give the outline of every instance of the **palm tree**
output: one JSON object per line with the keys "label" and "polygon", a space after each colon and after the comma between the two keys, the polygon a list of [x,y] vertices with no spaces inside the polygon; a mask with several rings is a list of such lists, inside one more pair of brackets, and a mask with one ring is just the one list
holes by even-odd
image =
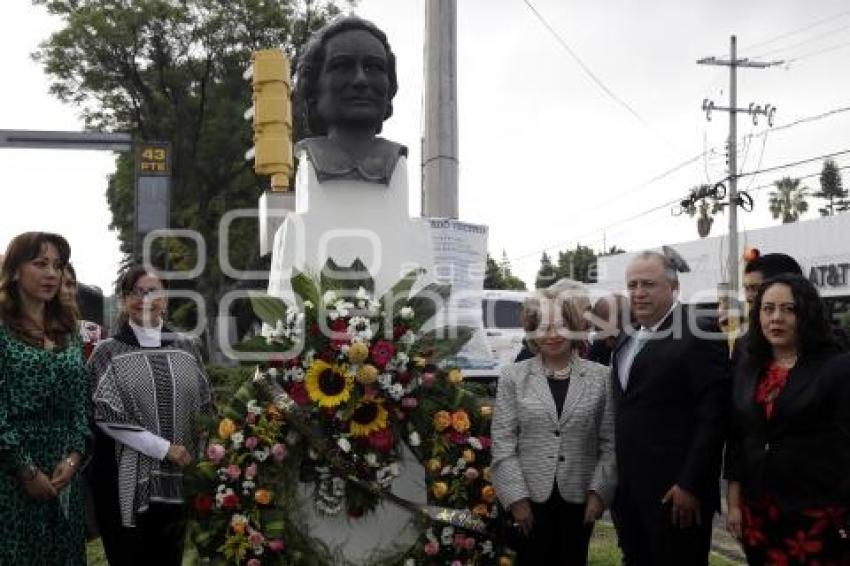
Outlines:
{"label": "palm tree", "polygon": [[781,218],[783,223],[787,223],[796,222],[800,217],[804,213],[808,210],[808,204],[805,199],[806,199],[808,188],[804,186],[800,187],[800,179],[793,179],[789,177],[784,177],[774,183],[777,190],[771,192],[769,196],[769,209],[774,219]]}

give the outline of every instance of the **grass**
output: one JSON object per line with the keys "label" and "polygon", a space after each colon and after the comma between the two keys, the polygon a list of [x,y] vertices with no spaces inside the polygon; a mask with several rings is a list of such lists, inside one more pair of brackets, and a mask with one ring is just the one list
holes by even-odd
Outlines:
{"label": "grass", "polygon": [[[590,545],[588,566],[621,566],[621,557],[613,527],[605,523],[597,523]],[[88,566],[106,566],[107,565],[99,539],[88,543]],[[710,559],[710,566],[736,566],[738,563],[726,559],[712,552]],[[184,561],[184,566],[193,566],[188,561]]]}

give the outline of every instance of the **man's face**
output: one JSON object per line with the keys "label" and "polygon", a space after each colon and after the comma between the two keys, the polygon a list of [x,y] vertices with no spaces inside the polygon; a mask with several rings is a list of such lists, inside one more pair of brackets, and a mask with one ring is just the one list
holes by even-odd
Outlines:
{"label": "man's face", "polygon": [[626,272],[626,280],[632,314],[635,320],[643,326],[650,327],[660,321],[670,308],[675,300],[678,284],[674,285],[667,279],[661,261],[655,258],[637,258],[630,263]]}
{"label": "man's face", "polygon": [[743,276],[743,286],[746,300],[749,309],[753,304],[759,288],[764,279],[763,274],[757,270],[749,273],[745,273]]}
{"label": "man's face", "polygon": [[317,109],[319,114],[332,131],[335,126],[347,129],[376,129],[383,121],[388,105],[389,80],[387,55],[384,47],[378,39],[365,30],[349,30],[333,36],[325,43],[325,55],[319,78]]}

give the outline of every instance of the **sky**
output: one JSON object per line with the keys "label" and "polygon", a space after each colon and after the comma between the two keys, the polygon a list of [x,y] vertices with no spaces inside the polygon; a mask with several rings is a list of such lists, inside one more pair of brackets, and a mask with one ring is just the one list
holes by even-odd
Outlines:
{"label": "sky", "polygon": [[[581,243],[599,250],[605,245],[635,250],[697,238],[695,219],[674,215],[669,202],[682,198],[694,185],[721,180],[725,175],[724,145],[728,134],[728,115],[716,111],[709,122],[701,108],[704,97],[728,107],[729,69],[695,64],[700,57],[729,58],[729,35],[737,35],[739,57],[787,63],[764,69],[740,69],[738,75],[738,107],[768,103],[778,107],[772,131],[762,118],[756,127],[747,115],[738,116],[739,171],[750,172],[850,149],[850,111],[792,125],[795,121],[850,107],[850,8],[845,0],[711,0],[606,0],[459,0],[457,13],[460,188],[460,219],[490,226],[489,252],[498,259],[505,251],[516,274],[532,284],[543,250],[553,254]],[[120,257],[105,198],[106,180],[114,165],[114,155],[101,152],[2,149],[0,163],[5,193],[0,211],[0,248],[20,231],[43,228],[68,236],[80,280],[111,289]],[[60,23],[26,0],[5,0],[0,30],[0,60],[9,80],[0,97],[0,129],[78,130],[82,127],[77,108],[60,103],[48,91],[49,81],[29,55]],[[383,135],[410,147],[410,211],[419,213],[424,0],[362,0],[354,11],[384,29],[397,56],[400,88]],[[743,231],[775,224],[767,210],[768,185],[784,175],[803,176],[820,173],[822,159],[741,179],[739,189],[754,189],[755,211],[738,215]],[[717,218],[711,235],[727,232],[727,218]],[[839,166],[850,165],[850,153],[835,158]],[[813,190],[820,188],[816,176],[803,180]],[[817,217],[815,200],[805,218]]]}

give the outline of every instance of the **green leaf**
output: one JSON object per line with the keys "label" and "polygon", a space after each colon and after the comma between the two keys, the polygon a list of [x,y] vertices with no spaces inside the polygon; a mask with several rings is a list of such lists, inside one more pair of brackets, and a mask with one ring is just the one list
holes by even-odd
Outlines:
{"label": "green leaf", "polygon": [[291,278],[290,282],[293,293],[303,301],[309,301],[318,308],[320,297],[319,290],[315,282],[310,276],[305,273],[295,270],[295,274]]}
{"label": "green leaf", "polygon": [[266,295],[260,296],[251,296],[250,300],[255,314],[259,318],[264,322],[275,327],[278,321],[284,320],[286,309],[286,305],[278,298]]}
{"label": "green leaf", "polygon": [[432,283],[423,288],[414,296],[409,300],[408,304],[414,311],[414,319],[417,326],[423,325],[434,316],[439,308],[445,308],[451,293],[451,286],[442,284]]}
{"label": "green leaf", "polygon": [[426,270],[422,268],[417,268],[409,272],[397,282],[379,299],[384,307],[391,304],[393,308],[393,318],[397,315],[401,308],[406,305],[410,290],[415,283],[421,276],[425,274]]}
{"label": "green leaf", "polygon": [[326,263],[321,272],[321,289],[341,289],[351,291],[356,291],[358,287],[362,287],[371,293],[374,293],[374,282],[366,267],[360,259],[356,258],[349,267],[340,267],[332,258],[328,258]]}
{"label": "green leaf", "polygon": [[475,330],[471,327],[459,326],[457,327],[442,327],[426,333],[420,337],[419,344],[422,349],[431,349],[432,351],[428,359],[428,363],[436,363],[444,359],[452,356],[458,353],[471,338]]}

